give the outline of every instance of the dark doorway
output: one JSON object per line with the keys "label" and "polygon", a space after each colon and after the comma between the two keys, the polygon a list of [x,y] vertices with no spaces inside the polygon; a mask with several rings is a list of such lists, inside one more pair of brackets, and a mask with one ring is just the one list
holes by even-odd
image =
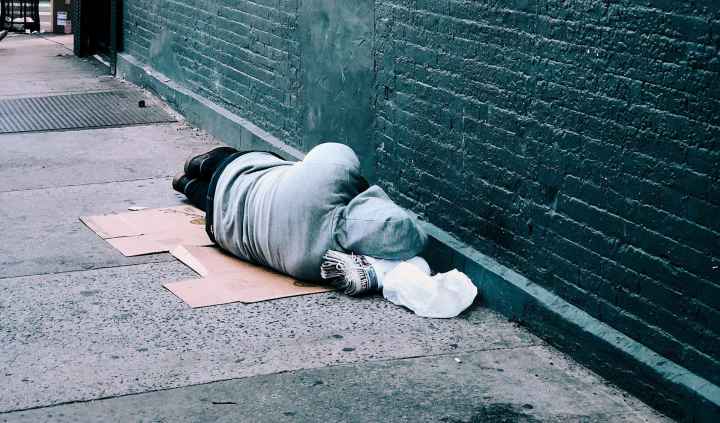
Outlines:
{"label": "dark doorway", "polygon": [[112,73],[115,74],[116,55],[120,44],[122,7],[121,0],[75,0],[74,15],[75,21],[80,23],[79,27],[74,31],[75,37],[75,53],[80,56],[99,55],[110,63]]}

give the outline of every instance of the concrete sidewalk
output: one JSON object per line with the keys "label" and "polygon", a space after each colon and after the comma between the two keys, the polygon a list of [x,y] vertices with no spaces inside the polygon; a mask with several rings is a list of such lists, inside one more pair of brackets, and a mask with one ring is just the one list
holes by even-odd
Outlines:
{"label": "concrete sidewalk", "polygon": [[[478,304],[456,320],[422,319],[377,297],[355,299],[333,292],[252,304],[233,304],[192,310],[162,287],[161,283],[194,276],[192,271],[165,253],[126,259],[84,226],[77,217],[126,210],[130,206],[173,206],[184,201],[170,187],[171,175],[180,169],[186,156],[209,149],[216,141],[182,123],[0,135],[0,421],[454,421],[665,421],[661,415],[574,362],[523,329]],[[21,96],[137,89],[108,76],[100,64],[72,57],[62,41],[13,35],[0,44],[0,101]]]}

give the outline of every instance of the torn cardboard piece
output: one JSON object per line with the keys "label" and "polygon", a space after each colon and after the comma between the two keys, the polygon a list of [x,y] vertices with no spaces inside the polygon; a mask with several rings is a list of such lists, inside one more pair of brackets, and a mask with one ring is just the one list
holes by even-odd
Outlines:
{"label": "torn cardboard piece", "polygon": [[259,266],[248,263],[226,254],[214,247],[187,246],[183,245],[171,250],[171,254],[200,274],[203,278],[186,280],[164,284],[165,287],[193,308],[237,302],[250,303],[273,299],[332,291],[328,287],[308,284]]}
{"label": "torn cardboard piece", "polygon": [[224,253],[213,245],[205,231],[204,212],[192,206],[180,206],[158,209],[145,209],[123,213],[97,216],[81,217],[82,222],[127,257],[168,251],[174,256],[200,274],[202,278],[169,283],[163,285],[193,308],[237,302],[249,303],[279,298],[331,291],[328,287],[308,284],[297,281],[292,278],[246,262]]}
{"label": "torn cardboard piece", "polygon": [[133,256],[170,251],[178,245],[203,246],[213,245],[205,231],[204,212],[194,207],[185,205],[175,207],[152,209],[146,209],[124,213],[96,216],[81,217],[80,220],[92,230],[126,256]]}

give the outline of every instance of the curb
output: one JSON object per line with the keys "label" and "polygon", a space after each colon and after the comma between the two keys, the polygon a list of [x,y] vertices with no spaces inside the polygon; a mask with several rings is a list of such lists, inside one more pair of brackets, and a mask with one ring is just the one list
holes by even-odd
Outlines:
{"label": "curb", "polygon": [[425,257],[435,271],[445,271],[456,268],[467,274],[478,287],[483,305],[526,327],[532,332],[589,368],[655,408],[680,421],[697,422],[717,422],[720,415],[720,387],[665,358],[564,300],[558,296],[476,250],[439,228],[429,223],[423,224],[431,239]]}

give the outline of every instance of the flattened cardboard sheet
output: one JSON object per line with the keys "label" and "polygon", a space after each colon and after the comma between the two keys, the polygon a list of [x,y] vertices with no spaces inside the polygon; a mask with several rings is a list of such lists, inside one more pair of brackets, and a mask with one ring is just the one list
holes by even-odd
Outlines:
{"label": "flattened cardboard sheet", "polygon": [[259,266],[248,263],[226,254],[214,247],[183,246],[173,249],[170,253],[204,277],[164,284],[165,287],[193,308],[237,302],[249,303],[279,298],[332,291],[327,287],[308,284]]}
{"label": "flattened cardboard sheet", "polygon": [[204,246],[213,245],[205,231],[204,212],[192,206],[178,206],[169,208],[145,209],[124,213],[96,216],[80,217],[81,221],[125,256],[134,256],[154,253],[167,252],[179,245]]}

